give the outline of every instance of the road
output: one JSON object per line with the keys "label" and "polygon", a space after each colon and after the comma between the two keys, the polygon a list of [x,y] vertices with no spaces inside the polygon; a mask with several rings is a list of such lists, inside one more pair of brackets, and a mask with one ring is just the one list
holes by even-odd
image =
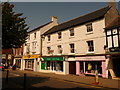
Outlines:
{"label": "road", "polygon": [[[57,79],[53,77],[54,78],[44,76],[36,75],[31,73],[27,73],[26,84],[26,88],[27,90],[36,89],[34,90],[39,89],[50,89],[52,90],[57,89],[55,90],[66,89],[64,90],[69,89],[75,89],[79,90],[77,89],[84,90],[82,89],[87,90],[99,90],[97,89],[106,90],[113,90],[111,89],[106,88],[95,86],[83,84],[72,82],[66,81],[61,79]],[[3,71],[2,76],[2,84],[3,82],[2,86],[3,90],[10,89],[8,88],[18,89],[18,88],[22,90],[24,86],[24,73],[15,71],[9,71],[9,74],[8,83],[6,83],[6,71]]]}

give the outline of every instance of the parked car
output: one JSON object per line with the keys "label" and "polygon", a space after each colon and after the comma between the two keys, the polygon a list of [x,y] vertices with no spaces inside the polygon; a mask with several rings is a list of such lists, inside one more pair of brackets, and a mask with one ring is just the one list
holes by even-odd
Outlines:
{"label": "parked car", "polygon": [[5,69],[6,68],[2,65],[0,65],[0,70],[4,71]]}

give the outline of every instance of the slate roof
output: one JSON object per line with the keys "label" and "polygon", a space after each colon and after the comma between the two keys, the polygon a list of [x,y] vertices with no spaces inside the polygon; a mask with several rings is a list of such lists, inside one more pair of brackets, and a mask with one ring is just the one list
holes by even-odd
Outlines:
{"label": "slate roof", "polygon": [[29,33],[35,31],[49,24],[53,22],[52,20],[51,22],[49,22],[38,27],[30,31],[27,32]]}
{"label": "slate roof", "polygon": [[120,27],[120,16],[116,17],[108,26],[106,26],[105,30],[108,30],[113,29],[119,27]]}
{"label": "slate roof", "polygon": [[90,21],[96,20],[97,19],[105,17],[104,16],[110,8],[108,5],[107,7],[105,7],[101,9],[95,11],[87,14],[79,17],[66,22],[65,22],[53,27],[43,34],[44,35],[52,34],[53,33],[64,30],[68,28],[69,28],[79,25],[86,23]]}

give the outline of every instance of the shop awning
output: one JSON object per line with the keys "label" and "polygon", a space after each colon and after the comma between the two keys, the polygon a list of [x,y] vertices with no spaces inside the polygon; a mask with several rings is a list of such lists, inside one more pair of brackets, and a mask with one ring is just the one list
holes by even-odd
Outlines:
{"label": "shop awning", "polygon": [[43,60],[46,61],[64,61],[64,57],[43,57]]}

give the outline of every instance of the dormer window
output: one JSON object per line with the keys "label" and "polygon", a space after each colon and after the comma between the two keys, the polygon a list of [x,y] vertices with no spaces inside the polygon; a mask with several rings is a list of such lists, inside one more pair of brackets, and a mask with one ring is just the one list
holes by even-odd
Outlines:
{"label": "dormer window", "polygon": [[93,31],[92,23],[86,25],[87,29],[87,32],[89,32]]}

